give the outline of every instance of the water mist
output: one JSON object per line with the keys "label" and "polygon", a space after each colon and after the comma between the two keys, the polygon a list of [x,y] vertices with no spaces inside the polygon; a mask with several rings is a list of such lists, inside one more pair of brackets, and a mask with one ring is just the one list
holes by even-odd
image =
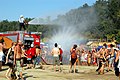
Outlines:
{"label": "water mist", "polygon": [[[97,17],[95,9],[93,7],[89,7],[84,9],[82,8],[80,8],[72,10],[67,13],[66,14],[66,15],[59,16],[59,18],[55,20],[51,21],[48,20],[50,19],[46,20],[50,22],[42,21],[44,20],[37,21],[35,20],[39,20],[39,19],[35,19],[29,23],[32,24],[46,24],[44,25],[49,24],[47,25],[51,24],[60,25],[60,26],[57,31],[55,28],[52,33],[51,38],[50,37],[48,42],[50,44],[48,45],[51,49],[53,48],[55,43],[58,43],[59,46],[60,44],[64,52],[63,54],[65,58],[64,59],[67,59],[68,62],[70,52],[69,54],[69,52],[71,47],[75,44],[79,45],[81,42],[85,41],[85,37],[81,35],[81,31],[82,32],[84,33],[87,30],[91,28],[92,28],[92,26],[96,25],[98,20],[97,21]],[[65,61],[67,60],[63,60]]]}
{"label": "water mist", "polygon": [[53,45],[55,44],[53,43],[58,43],[58,45],[61,45],[63,50],[70,50],[70,49],[74,44],[78,44],[78,46],[83,39],[83,37],[77,32],[75,31],[77,31],[76,28],[72,27],[68,26],[70,27],[65,26],[61,26],[61,29],[60,27],[58,31],[53,31],[53,35],[52,36],[49,40],[49,43],[52,44],[53,44],[51,47],[53,47]]}

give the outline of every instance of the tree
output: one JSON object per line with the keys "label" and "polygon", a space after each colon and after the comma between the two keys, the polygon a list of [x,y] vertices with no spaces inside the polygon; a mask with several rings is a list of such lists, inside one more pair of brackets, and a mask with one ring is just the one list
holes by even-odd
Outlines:
{"label": "tree", "polygon": [[110,20],[111,18],[113,27],[114,28],[120,29],[119,24],[120,26],[120,0],[109,0],[108,7],[108,16]]}

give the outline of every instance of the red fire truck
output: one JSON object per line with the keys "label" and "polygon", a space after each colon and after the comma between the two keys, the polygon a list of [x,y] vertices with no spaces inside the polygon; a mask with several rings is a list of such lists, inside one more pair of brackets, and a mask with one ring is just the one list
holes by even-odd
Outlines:
{"label": "red fire truck", "polygon": [[[40,38],[41,32],[30,32],[16,31],[9,31],[7,32],[2,32],[0,33],[0,37],[4,39],[4,37],[6,37],[14,42],[18,42],[16,41],[21,40],[24,44],[29,46],[29,44],[30,46],[33,42],[34,46],[39,45],[40,47]],[[9,40],[4,41],[9,43],[6,44],[10,44],[7,48],[11,47],[9,46],[12,44],[7,41]]]}
{"label": "red fire truck", "polygon": [[4,54],[5,54],[3,58],[3,62],[2,60],[3,64],[5,63],[5,58],[7,54],[7,50],[11,47],[12,42],[18,42],[18,40],[21,40],[25,46],[27,50],[29,48],[31,44],[34,44],[34,46],[39,45],[40,47],[40,37],[41,33],[39,32],[30,32],[16,31],[9,31],[5,32],[1,32],[0,35],[0,40],[3,39],[5,43],[6,47],[4,50]]}

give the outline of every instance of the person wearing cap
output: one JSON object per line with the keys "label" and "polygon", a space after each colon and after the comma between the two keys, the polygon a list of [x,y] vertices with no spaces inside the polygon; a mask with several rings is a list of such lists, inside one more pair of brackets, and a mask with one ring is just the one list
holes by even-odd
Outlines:
{"label": "person wearing cap", "polygon": [[36,49],[34,43],[32,43],[31,46],[30,51],[31,49],[32,59],[32,65],[33,63],[32,67],[34,68],[34,64],[36,57]]}
{"label": "person wearing cap", "polygon": [[31,47],[27,50],[27,58],[28,64],[31,64],[28,66],[28,70],[30,68],[34,68],[34,64],[33,64],[35,60],[36,56],[36,49],[33,43],[29,46]]}
{"label": "person wearing cap", "polygon": [[26,53],[27,53],[27,69],[29,69],[33,67],[32,62],[32,55],[34,52],[33,48],[33,44],[30,45],[32,46],[28,49]]}
{"label": "person wearing cap", "polygon": [[20,32],[21,31],[23,27],[24,30],[26,30],[24,22],[25,22],[24,16],[22,15],[20,15],[19,22],[20,27],[19,28]]}

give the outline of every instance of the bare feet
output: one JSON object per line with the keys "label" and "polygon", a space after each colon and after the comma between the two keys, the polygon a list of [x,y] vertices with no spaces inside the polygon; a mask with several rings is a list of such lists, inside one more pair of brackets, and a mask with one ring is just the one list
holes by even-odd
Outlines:
{"label": "bare feet", "polygon": [[9,80],[10,80],[12,79],[8,76],[5,77]]}

